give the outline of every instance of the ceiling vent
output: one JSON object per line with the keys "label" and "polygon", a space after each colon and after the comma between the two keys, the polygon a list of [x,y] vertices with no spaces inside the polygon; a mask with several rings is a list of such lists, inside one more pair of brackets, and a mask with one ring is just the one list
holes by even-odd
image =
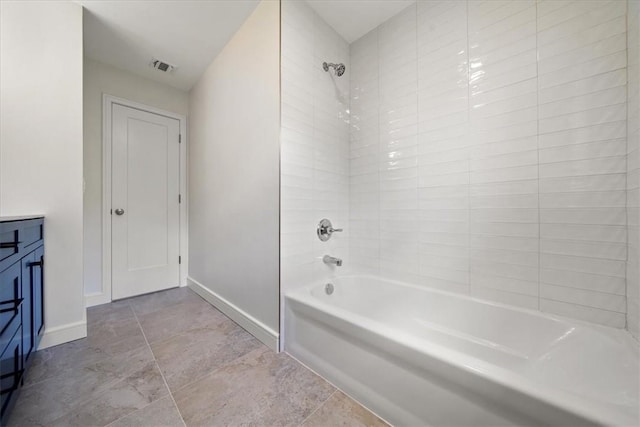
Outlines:
{"label": "ceiling vent", "polygon": [[160,60],[153,58],[150,63],[150,66],[158,70],[166,73],[170,73],[174,71],[176,68],[175,66]]}

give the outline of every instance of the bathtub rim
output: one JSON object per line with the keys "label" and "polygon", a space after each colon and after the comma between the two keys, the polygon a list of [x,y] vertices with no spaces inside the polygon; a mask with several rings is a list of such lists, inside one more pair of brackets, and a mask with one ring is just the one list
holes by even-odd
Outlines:
{"label": "bathtub rim", "polygon": [[442,295],[466,300],[484,305],[520,312],[531,315],[548,319],[565,324],[574,324],[594,329],[624,342],[625,346],[630,348],[640,359],[640,340],[636,339],[627,329],[613,327],[578,319],[533,309],[522,307],[485,299],[471,295],[448,291],[438,288],[425,285],[420,285],[368,274],[347,274],[316,281],[286,292],[283,296],[286,298],[290,296],[296,299],[305,299],[309,297],[313,298],[309,292],[312,288],[339,280],[344,279],[358,278],[363,279],[372,279],[392,283],[396,285],[415,289],[419,291],[430,292]]}
{"label": "bathtub rim", "polygon": [[[412,351],[423,353],[452,368],[478,376],[485,380],[530,397],[555,408],[603,425],[633,425],[637,420],[629,414],[612,409],[609,404],[587,396],[582,396],[533,381],[522,375],[437,343],[427,343],[423,340],[412,339],[412,335],[372,319],[329,304],[311,294],[311,290],[325,283],[350,278],[378,280],[427,292],[432,292],[450,297],[459,298],[478,303],[507,309],[557,321],[567,324],[576,324],[595,329],[623,340],[625,345],[638,356],[640,347],[627,331],[529,309],[516,307],[471,296],[372,275],[349,274],[315,282],[285,293],[285,302],[293,312],[300,312],[299,308],[304,307],[341,320],[356,328],[360,328],[377,337],[388,339],[393,343],[407,348]],[[335,327],[329,323],[324,322],[330,329]]]}

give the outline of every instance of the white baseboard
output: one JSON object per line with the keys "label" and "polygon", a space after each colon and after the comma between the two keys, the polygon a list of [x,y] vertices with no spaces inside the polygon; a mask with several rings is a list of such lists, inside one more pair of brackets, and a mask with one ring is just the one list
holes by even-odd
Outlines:
{"label": "white baseboard", "polygon": [[87,325],[86,321],[82,321],[51,328],[45,328],[45,332],[39,345],[38,350],[54,346],[86,337],[87,335]]}
{"label": "white baseboard", "polygon": [[197,281],[190,277],[187,278],[189,288],[196,292],[203,298],[230,318],[274,351],[279,352],[279,334],[254,317],[219,295],[207,288]]}
{"label": "white baseboard", "polygon": [[93,294],[85,295],[85,306],[86,308],[104,304],[112,302],[110,298],[106,293],[95,293]]}
{"label": "white baseboard", "polygon": [[[112,302],[111,298],[109,297],[108,293],[104,292],[100,292],[98,293],[94,293],[85,295],[85,307],[87,308]],[[186,278],[180,281],[179,287],[185,287],[189,285]]]}

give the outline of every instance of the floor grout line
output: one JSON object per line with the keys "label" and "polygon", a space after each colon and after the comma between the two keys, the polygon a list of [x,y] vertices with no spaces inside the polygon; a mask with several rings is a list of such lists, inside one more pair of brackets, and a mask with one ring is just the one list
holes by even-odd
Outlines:
{"label": "floor grout line", "polygon": [[303,420],[299,425],[300,426],[304,425],[305,422],[312,416],[322,407],[323,407],[336,392],[338,392],[338,389],[334,387],[334,391],[322,402],[304,419]]}
{"label": "floor grout line", "polygon": [[[90,401],[90,400],[99,398],[103,396],[109,392],[109,389],[105,389],[94,396],[87,397],[79,400],[76,404],[79,408],[83,404]],[[137,409],[105,425],[105,427],[109,426],[127,416],[137,411],[146,407],[155,402],[155,401],[146,405],[142,408]],[[51,421],[53,423],[67,416],[76,410],[74,409],[70,409],[59,417]],[[64,372],[59,375],[30,385],[28,387],[42,383],[53,379],[57,379],[59,376],[63,376],[65,374]],[[141,325],[135,316],[134,310],[130,307],[132,311],[144,338],[144,332],[142,329]],[[116,385],[126,380],[126,378],[121,378],[110,385],[112,386]],[[125,352],[124,353],[136,351],[142,348],[142,346]],[[147,348],[150,350],[155,362],[155,357],[147,342]],[[88,339],[86,337],[82,339]],[[100,363],[98,360],[96,363]],[[145,340],[146,343],[146,337]]]}
{"label": "floor grout line", "polygon": [[[226,367],[230,364],[258,350],[262,349],[262,346],[252,350],[244,354],[222,364],[211,371],[205,375],[179,387],[179,388],[174,391],[177,393],[195,384],[196,383],[208,378],[214,374],[218,373],[221,369]],[[268,350],[273,351],[268,347],[262,343],[260,344],[268,349]]]}
{"label": "floor grout line", "polygon": [[169,387],[163,372],[159,365],[147,338],[143,328],[139,320],[136,312],[129,302],[129,305],[132,310],[135,318],[142,333],[148,348],[152,355],[155,364],[167,389],[169,395],[177,411],[184,426],[186,427],[186,423],[182,415],[171,390]]}
{"label": "floor grout line", "polygon": [[[171,399],[180,417],[182,424],[186,427],[186,422],[179,408],[175,399],[175,394],[188,387],[192,386],[193,384],[213,375],[229,364],[238,360],[253,352],[263,350],[272,351],[267,347],[262,345],[217,367],[202,377],[182,386],[174,391],[169,387],[164,373],[160,368],[158,361],[143,328],[137,312],[129,301],[128,306],[131,311],[136,322],[143,336],[145,343],[147,349],[151,352],[154,364],[160,373],[161,377]],[[317,405],[310,414],[303,419],[297,426],[301,426],[325,405],[340,390],[336,387],[329,383],[334,389],[329,396]],[[137,412],[138,412],[167,397],[165,395],[133,411],[128,413],[105,425],[107,427],[114,425],[119,421]],[[314,372],[294,358],[291,359],[305,369],[311,372]]]}
{"label": "floor grout line", "polygon": [[[260,346],[220,365],[201,377],[195,379],[181,386],[174,391],[169,390],[172,395],[181,391],[204,379],[209,377],[216,373],[221,369],[239,359],[244,357],[253,352],[266,347],[267,349],[273,351],[267,346],[254,337],[237,323],[226,315],[195,292],[189,289],[192,293],[200,298],[209,306],[224,317],[226,321],[228,321],[240,328],[247,334],[260,343]],[[186,330],[171,337],[161,339],[153,342],[158,343],[186,334]],[[140,326],[144,336],[144,331],[140,324]],[[153,355],[155,360],[155,355],[151,349]],[[136,316],[135,310],[132,308]],[[145,339],[146,341],[146,334]]]}
{"label": "floor grout line", "polygon": [[146,405],[115,420],[104,426],[105,427],[109,427],[121,420],[131,415],[148,407],[163,399],[164,399],[168,396],[163,396],[165,397],[161,397],[161,398],[149,403]]}
{"label": "floor grout line", "polygon": [[[56,379],[69,373],[69,371],[73,371],[79,368],[75,366],[61,369],[60,372],[51,377],[46,378],[42,379],[23,385],[23,389],[31,387],[37,385]],[[43,349],[37,349],[36,353],[43,352],[63,346],[80,341],[88,339],[88,336],[83,338],[69,342],[64,343],[54,346]],[[114,357],[114,355],[106,355],[101,358],[96,359],[87,364],[86,367],[94,364],[99,363],[109,358]],[[135,351],[141,349],[142,345],[139,347],[134,347],[128,350],[122,352],[122,354]],[[124,337],[121,341],[125,339]]]}

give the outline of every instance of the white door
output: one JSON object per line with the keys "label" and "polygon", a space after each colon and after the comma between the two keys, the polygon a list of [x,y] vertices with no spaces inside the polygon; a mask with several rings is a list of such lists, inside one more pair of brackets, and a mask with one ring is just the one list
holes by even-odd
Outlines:
{"label": "white door", "polygon": [[112,299],[118,299],[179,286],[179,137],[180,121],[172,118],[116,104],[112,104],[112,270]]}

